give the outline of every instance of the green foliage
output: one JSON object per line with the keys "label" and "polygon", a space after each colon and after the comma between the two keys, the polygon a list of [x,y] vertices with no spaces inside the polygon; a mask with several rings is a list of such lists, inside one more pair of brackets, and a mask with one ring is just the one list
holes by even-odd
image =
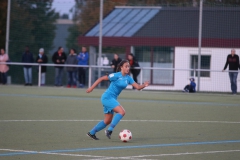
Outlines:
{"label": "green foliage", "polygon": [[72,25],[74,26],[69,27],[68,32],[69,30],[69,35],[67,39],[66,40],[67,43],[66,44],[67,48],[70,48],[68,49],[72,48],[76,49],[78,52],[80,49],[80,47],[78,43],[78,37],[80,34],[80,30],[79,32],[78,25],[76,24]]}
{"label": "green foliage", "polygon": [[0,48],[5,48],[6,30],[6,26],[7,14],[7,0],[1,0],[0,3]]}
{"label": "green foliage", "polygon": [[12,0],[11,9],[10,35],[9,52],[12,61],[21,61],[21,56],[24,50],[25,46],[29,46],[31,52],[36,56],[38,53],[39,48],[43,47],[45,49],[45,53],[49,53],[48,52],[51,48],[52,50],[52,46],[55,35],[55,27],[54,23],[58,17],[58,14],[53,10],[51,8],[52,0],[41,1],[31,0],[24,1],[26,0]]}

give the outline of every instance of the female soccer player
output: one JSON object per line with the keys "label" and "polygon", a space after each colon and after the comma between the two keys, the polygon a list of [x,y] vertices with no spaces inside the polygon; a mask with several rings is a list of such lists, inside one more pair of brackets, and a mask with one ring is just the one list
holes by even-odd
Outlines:
{"label": "female soccer player", "polygon": [[[122,90],[126,88],[128,84],[130,84],[135,88],[139,90],[143,89],[149,85],[148,81],[144,82],[144,84],[140,85],[135,82],[134,81],[129,75],[129,71],[130,67],[129,63],[127,60],[123,60],[118,64],[118,68],[117,70],[118,72],[98,78],[91,87],[86,90],[87,94],[88,93],[92,92],[95,87],[102,81],[105,80],[109,80],[111,81],[110,85],[106,91],[102,94],[101,101],[103,105],[103,110],[105,115],[104,120],[99,122],[95,127],[87,133],[87,137],[88,136],[94,140],[98,140],[99,139],[95,136],[96,132],[97,132],[103,129],[108,125],[110,124],[109,129],[105,130],[105,134],[110,140],[112,132],[114,128],[122,118],[125,114],[125,110],[124,109],[117,100],[117,98],[121,92]],[[117,113],[113,117],[114,112]]]}

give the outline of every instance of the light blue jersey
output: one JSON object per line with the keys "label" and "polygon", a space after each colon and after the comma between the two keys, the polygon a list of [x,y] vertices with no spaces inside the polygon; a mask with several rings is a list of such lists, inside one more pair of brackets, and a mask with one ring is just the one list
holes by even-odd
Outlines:
{"label": "light blue jersey", "polygon": [[121,72],[116,72],[118,73],[113,73],[108,76],[108,77],[110,81],[111,82],[109,87],[108,88],[103,94],[101,98],[101,101],[103,105],[104,109],[104,113],[113,113],[112,109],[113,110],[116,107],[120,105],[118,101],[117,102],[117,97],[118,97],[122,90],[126,88],[128,84],[132,84],[135,83],[133,79],[128,75],[123,76]]}

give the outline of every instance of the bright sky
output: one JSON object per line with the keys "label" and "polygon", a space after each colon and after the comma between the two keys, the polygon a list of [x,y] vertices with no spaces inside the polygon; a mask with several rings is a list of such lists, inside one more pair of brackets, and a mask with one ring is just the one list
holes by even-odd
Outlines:
{"label": "bright sky", "polygon": [[63,13],[69,14],[70,19],[72,16],[69,10],[74,6],[75,2],[75,0],[53,0],[52,7],[53,8],[57,11],[55,12],[59,12],[61,16],[62,15],[65,14]]}

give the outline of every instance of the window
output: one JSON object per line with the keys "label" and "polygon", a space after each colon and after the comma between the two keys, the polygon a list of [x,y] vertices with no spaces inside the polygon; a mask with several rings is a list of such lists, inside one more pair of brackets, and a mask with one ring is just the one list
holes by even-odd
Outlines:
{"label": "window", "polygon": [[[134,47],[135,55],[138,60],[141,67],[146,67],[165,68],[174,68],[174,48],[172,47],[155,47],[143,46],[141,47]],[[143,73],[143,81],[147,80],[151,82],[151,84],[162,85],[173,85],[174,71],[168,70],[144,70]]]}
{"label": "window", "polygon": [[[211,56],[209,55],[201,55],[201,60],[200,69],[210,69],[211,60]],[[191,55],[191,59],[190,66],[191,64],[191,69],[198,69],[198,55]],[[200,73],[200,77],[210,77],[210,71],[201,71]],[[198,76],[198,71],[192,71],[191,70],[190,75],[194,77]]]}

